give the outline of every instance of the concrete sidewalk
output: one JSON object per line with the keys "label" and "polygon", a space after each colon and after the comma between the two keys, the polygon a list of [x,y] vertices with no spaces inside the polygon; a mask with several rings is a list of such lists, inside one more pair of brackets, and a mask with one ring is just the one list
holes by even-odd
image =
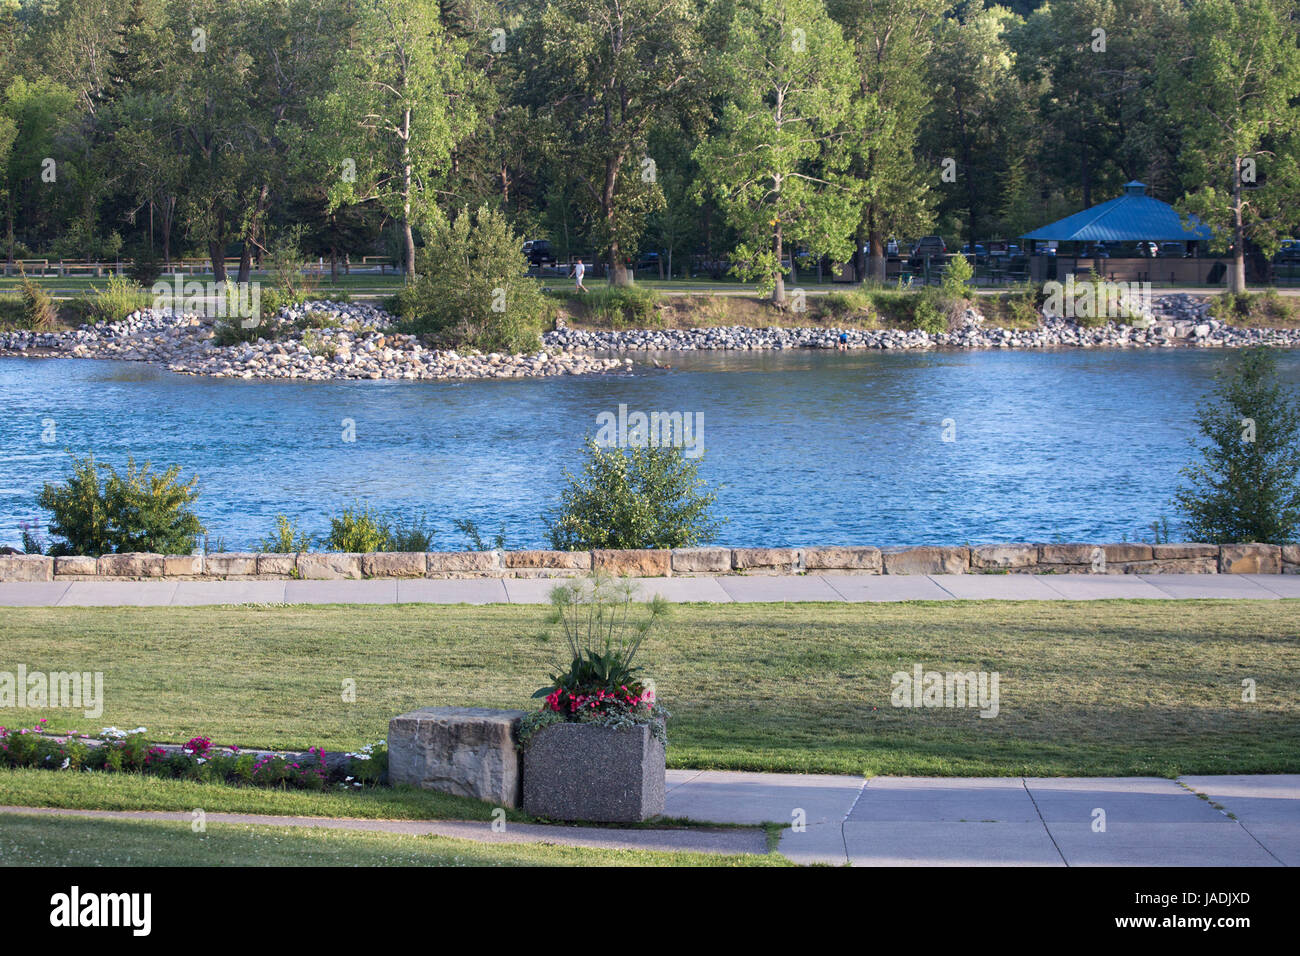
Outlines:
{"label": "concrete sidewalk", "polygon": [[[1203,599],[1210,598],[1269,600],[1300,597],[1300,575],[1163,574],[1155,575],[805,575],[778,576],[740,575],[637,579],[645,598],[658,594],[675,603],[831,602],[852,603],[909,601],[996,600]],[[508,579],[416,579],[237,581],[135,581],[0,583],[0,606],[187,606],[249,604],[544,604],[560,579]]]}
{"label": "concrete sidewalk", "polygon": [[[665,816],[707,824],[749,825],[741,830],[703,827],[630,829],[511,823],[500,833],[487,822],[362,820],[208,812],[208,824],[254,824],[438,835],[496,843],[551,843],[588,847],[740,854],[766,853],[767,833],[754,827],[763,823],[790,824],[780,835],[778,850],[795,863],[870,866],[1300,866],[1300,775],[1191,776],[1175,781],[1162,778],[903,778],[672,770],[668,772]],[[0,806],[0,813],[191,822],[190,812],[73,810]]]}
{"label": "concrete sidewalk", "polygon": [[1177,781],[1160,778],[916,778],[878,777],[865,781],[853,777],[670,771],[666,814],[700,821],[746,823],[769,821],[804,825],[784,830],[778,850],[796,862],[858,865],[1149,866],[1300,866],[1300,775],[1187,777]]}

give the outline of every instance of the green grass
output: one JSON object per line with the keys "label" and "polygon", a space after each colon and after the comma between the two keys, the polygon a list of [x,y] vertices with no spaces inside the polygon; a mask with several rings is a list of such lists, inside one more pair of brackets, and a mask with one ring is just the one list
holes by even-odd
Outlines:
{"label": "green grass", "polygon": [[61,816],[7,814],[0,818],[0,865],[5,866],[487,866],[787,866],[790,862],[778,855],[719,855],[698,853],[592,849],[543,844],[486,844],[448,837],[207,822],[205,833],[194,833],[189,822],[96,819]]}
{"label": "green grass", "polygon": [[[98,772],[61,773],[38,769],[0,769],[0,805],[131,811],[136,810],[188,811],[198,806],[209,812],[251,813],[285,816],[334,817],[395,820],[421,820],[442,819],[491,821],[494,806],[478,800],[407,787],[318,792],[251,787],[158,778],[126,773],[117,774]],[[521,811],[506,809],[507,820],[527,821],[531,819]]]}
{"label": "green grass", "polygon": [[[875,774],[1000,775],[1108,775],[1300,771],[1300,602],[1156,602],[677,606],[668,630],[649,640],[642,657],[671,712],[669,766]],[[146,725],[153,740],[180,742],[199,734],[246,747],[349,749],[384,736],[389,717],[421,706],[444,705],[532,708],[531,694],[560,661],[562,640],[540,638],[542,608],[404,606],[61,609],[6,608],[0,669],[103,671],[106,702],[102,717],[92,720],[70,711],[13,711],[4,715],[8,726],[46,715],[60,732]],[[890,676],[920,663],[928,670],[998,671],[1002,713],[983,720],[973,710],[892,708]],[[1257,681],[1258,703],[1241,702],[1242,679]],[[340,700],[344,679],[356,680],[356,703]]]}

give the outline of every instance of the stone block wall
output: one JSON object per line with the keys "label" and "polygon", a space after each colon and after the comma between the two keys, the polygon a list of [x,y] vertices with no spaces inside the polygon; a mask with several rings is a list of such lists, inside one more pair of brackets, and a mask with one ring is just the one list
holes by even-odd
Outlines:
{"label": "stone block wall", "polygon": [[0,555],[0,582],[151,580],[241,580],[274,579],[341,580],[371,578],[538,578],[582,576],[593,572],[640,577],[802,574],[1074,574],[1187,573],[1300,574],[1300,545],[1169,543],[1165,544],[1005,543],[973,546],[927,546],[908,548],[825,546],[798,548],[743,548],[703,547],[671,550],[517,551],[379,553],[363,554],[307,552],[293,554],[231,553],[200,555],[116,554],[99,557],[51,557],[36,555]]}

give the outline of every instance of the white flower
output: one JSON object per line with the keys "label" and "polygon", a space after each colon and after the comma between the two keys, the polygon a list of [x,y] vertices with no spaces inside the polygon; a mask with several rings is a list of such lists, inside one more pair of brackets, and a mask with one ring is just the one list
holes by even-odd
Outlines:
{"label": "white flower", "polygon": [[60,769],[67,769],[70,764],[70,758],[65,758],[61,765]]}

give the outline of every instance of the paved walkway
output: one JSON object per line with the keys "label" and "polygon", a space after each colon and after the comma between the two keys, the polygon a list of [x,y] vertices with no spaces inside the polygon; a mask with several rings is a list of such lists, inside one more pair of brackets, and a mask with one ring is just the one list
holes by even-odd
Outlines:
{"label": "paved walkway", "polygon": [[[638,579],[645,597],[658,593],[673,602],[826,602],[843,603],[930,600],[1056,600],[1225,598],[1274,600],[1300,597],[1300,575],[1223,575],[1177,574],[1141,575],[807,575],[778,576],[742,575]],[[0,606],[185,606],[260,603],[323,604],[544,604],[557,579],[460,579],[454,580],[376,579],[353,581],[163,581],[0,583]]]}
{"label": "paved walkway", "polygon": [[[777,774],[673,770],[668,771],[665,816],[710,824],[791,823],[781,834],[778,850],[797,863],[866,866],[900,865],[1097,866],[1300,866],[1300,775],[1191,776],[1175,781],[1162,778],[920,778]],[[757,829],[621,829],[508,823],[504,832],[493,831],[489,823],[454,821],[386,821],[208,813],[207,822],[315,827],[448,836],[498,843],[553,843],[589,847],[718,853],[765,853],[766,833]],[[101,811],[0,807],[0,813],[32,813],[190,822],[189,812]]]}

